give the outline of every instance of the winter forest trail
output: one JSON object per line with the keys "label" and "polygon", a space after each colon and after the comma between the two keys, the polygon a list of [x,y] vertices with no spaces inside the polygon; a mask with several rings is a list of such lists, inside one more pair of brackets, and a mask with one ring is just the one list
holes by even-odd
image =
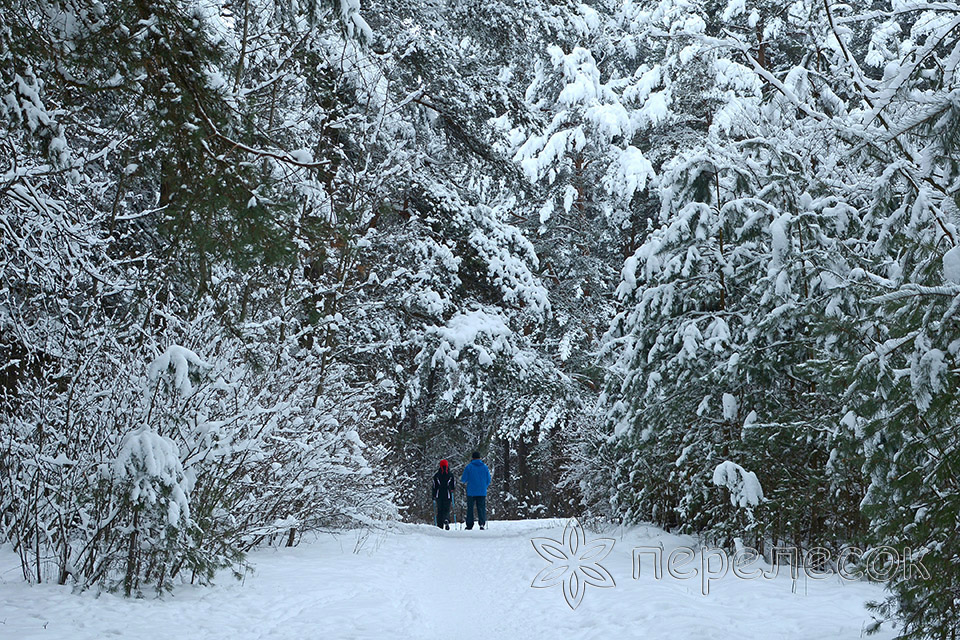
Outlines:
{"label": "winter forest trail", "polygon": [[[534,537],[562,538],[563,521],[493,522],[487,531],[442,531],[423,525],[401,525],[389,531],[327,535],[294,548],[262,550],[250,555],[256,570],[241,583],[224,576],[214,588],[180,587],[162,599],[125,600],[113,595],[71,594],[68,588],[21,583],[9,548],[0,553],[0,639],[100,640],[105,638],[223,640],[406,639],[667,638],[671,640],[738,639],[855,640],[871,617],[861,606],[865,600],[882,598],[883,591],[875,585],[830,580],[791,580],[789,574],[769,580],[742,581],[731,574],[712,584],[708,597],[700,593],[700,580],[655,579],[648,564],[637,580],[632,577],[632,549],[645,545],[662,546],[666,551],[695,542],[648,526],[604,534],[617,540],[613,550],[602,562],[617,582],[611,589],[588,587],[582,604],[574,611],[567,606],[560,588],[532,589],[531,581],[546,564],[529,542]],[[587,531],[588,543],[600,535]],[[889,630],[878,638],[893,637]]]}

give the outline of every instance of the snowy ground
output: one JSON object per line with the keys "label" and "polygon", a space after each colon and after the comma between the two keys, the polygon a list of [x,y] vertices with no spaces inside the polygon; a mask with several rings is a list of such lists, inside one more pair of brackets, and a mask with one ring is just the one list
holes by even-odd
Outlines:
{"label": "snowy ground", "polygon": [[[708,596],[701,595],[700,580],[654,579],[652,569],[632,578],[632,548],[663,543],[665,550],[695,543],[648,526],[603,534],[617,539],[614,549],[602,563],[617,581],[614,589],[588,587],[582,604],[574,611],[567,606],[560,587],[533,590],[531,581],[546,564],[529,542],[534,537],[562,538],[563,521],[493,522],[487,531],[441,531],[424,525],[402,525],[385,533],[328,535],[295,548],[263,550],[250,555],[257,570],[241,584],[225,576],[218,587],[208,588],[182,587],[162,599],[126,600],[113,595],[71,594],[68,587],[23,584],[10,549],[0,549],[0,639],[100,640],[109,638],[269,640],[421,638],[430,639],[646,638],[674,640],[734,639],[857,639],[869,617],[861,604],[884,594],[876,585],[829,580],[791,580],[788,574],[771,580],[742,580],[730,574],[712,585]],[[873,638],[893,638],[889,630]],[[587,542],[599,536],[587,531]]]}

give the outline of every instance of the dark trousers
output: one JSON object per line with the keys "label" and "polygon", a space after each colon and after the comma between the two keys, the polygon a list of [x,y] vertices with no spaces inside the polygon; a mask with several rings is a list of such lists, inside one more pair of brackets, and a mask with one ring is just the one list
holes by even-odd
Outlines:
{"label": "dark trousers", "polygon": [[436,525],[442,528],[445,523],[449,522],[451,502],[449,499],[435,499],[436,507]]}
{"label": "dark trousers", "polygon": [[486,526],[486,496],[467,496],[466,509],[466,529],[472,529],[474,522],[474,505],[476,506],[477,514],[477,518],[481,527]]}

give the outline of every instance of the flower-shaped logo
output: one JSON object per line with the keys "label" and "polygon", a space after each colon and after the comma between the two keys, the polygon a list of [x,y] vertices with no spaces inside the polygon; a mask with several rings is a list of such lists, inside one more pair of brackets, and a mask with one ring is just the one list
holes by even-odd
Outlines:
{"label": "flower-shaped logo", "polygon": [[575,610],[582,602],[587,584],[603,588],[615,587],[615,582],[608,570],[599,564],[613,549],[616,540],[609,538],[598,538],[587,544],[583,529],[576,519],[572,519],[565,528],[562,541],[558,541],[550,538],[535,538],[530,540],[538,554],[550,564],[538,573],[531,586],[535,588],[546,588],[562,584],[564,597],[568,605]]}

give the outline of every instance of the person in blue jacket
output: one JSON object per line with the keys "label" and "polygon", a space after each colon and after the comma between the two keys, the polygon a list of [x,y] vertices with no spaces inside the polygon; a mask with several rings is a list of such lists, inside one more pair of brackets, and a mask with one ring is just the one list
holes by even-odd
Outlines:
{"label": "person in blue jacket", "polygon": [[474,519],[474,504],[477,511],[477,518],[481,530],[486,528],[486,493],[491,480],[489,468],[482,460],[479,451],[473,451],[471,462],[465,467],[460,480],[466,484],[467,499],[466,530],[473,529]]}

